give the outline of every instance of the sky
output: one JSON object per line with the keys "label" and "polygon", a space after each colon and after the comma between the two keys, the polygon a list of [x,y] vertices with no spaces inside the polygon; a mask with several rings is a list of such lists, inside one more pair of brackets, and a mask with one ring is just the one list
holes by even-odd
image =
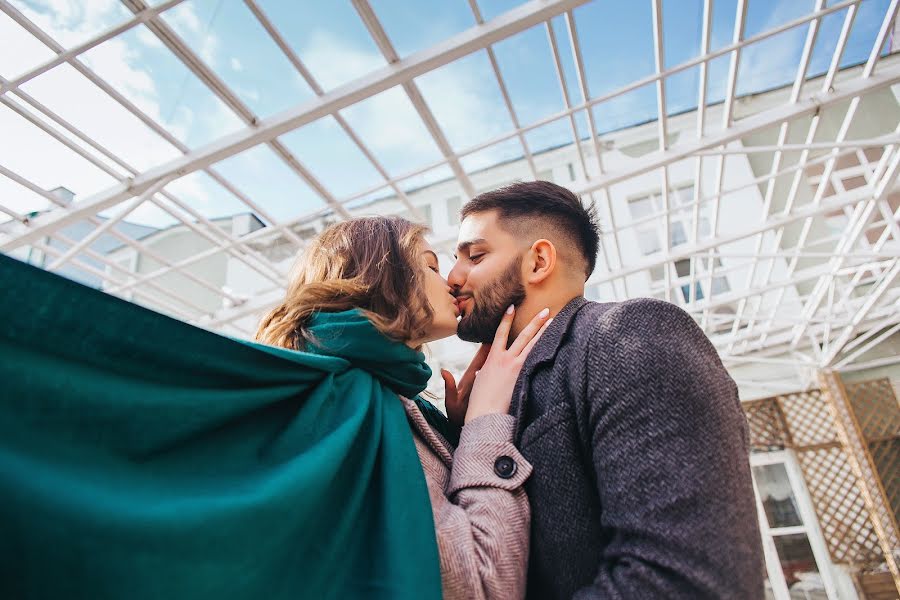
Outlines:
{"label": "sky", "polygon": [[[190,148],[197,148],[244,127],[243,123],[142,24],[80,56],[83,63]],[[240,0],[188,0],[161,15],[258,117],[265,118],[309,101],[315,94]],[[387,65],[349,1],[258,0],[259,5],[326,92]],[[63,64],[21,86],[22,91],[80,129],[139,172],[169,161],[181,154],[71,66]],[[592,96],[605,94],[654,72],[651,1],[601,0],[577,8],[573,13],[585,63],[587,88]],[[514,129],[486,52],[481,50],[415,80],[454,151],[468,148]],[[0,164],[48,190],[64,185],[82,199],[114,185],[115,179],[54,140],[4,104],[0,106]],[[340,112],[391,176],[414,172],[442,157],[404,92],[398,86]],[[526,126],[565,109],[545,28],[541,25],[494,44],[494,50],[519,121]],[[349,198],[384,183],[380,175],[330,115],[279,138],[335,198]],[[323,201],[266,146],[259,146],[216,164],[217,171],[277,219],[291,219],[324,206]],[[467,0],[371,0],[371,5],[402,58],[476,25]],[[118,0],[12,0],[12,4],[65,48],[77,45],[132,16]],[[742,52],[737,92],[744,95],[793,82],[807,30],[803,25],[751,46]],[[703,0],[662,0],[664,66],[673,67],[699,55]],[[54,53],[0,11],[0,77],[11,80],[54,57]],[[226,215],[249,210],[203,172],[173,181],[167,189],[205,216]],[[652,84],[594,107],[594,117],[601,133],[657,118],[656,93]],[[813,0],[748,0],[745,39],[812,11]],[[866,61],[890,1],[863,0],[841,64],[848,65]],[[696,106],[699,70],[696,66],[667,79],[667,113],[682,112]],[[808,73],[815,76],[827,70],[846,11],[840,10],[824,18]],[[565,21],[561,16],[552,21],[571,103],[582,102]],[[736,0],[713,0],[712,50],[730,44],[733,34]],[[0,203],[21,212],[46,208],[45,200],[0,175]],[[517,139],[462,158],[464,169],[473,170],[523,155]],[[573,141],[568,121],[559,120],[525,134],[532,151]],[[708,94],[710,102],[724,97],[729,60],[727,54],[710,63]],[[163,227],[173,218],[147,202],[128,217],[131,221]],[[519,4],[511,0],[478,0],[485,21]],[[450,176],[448,167],[439,167],[407,181],[408,188]],[[589,135],[586,117],[578,115],[579,136]],[[8,95],[15,103],[34,111],[16,95]]]}

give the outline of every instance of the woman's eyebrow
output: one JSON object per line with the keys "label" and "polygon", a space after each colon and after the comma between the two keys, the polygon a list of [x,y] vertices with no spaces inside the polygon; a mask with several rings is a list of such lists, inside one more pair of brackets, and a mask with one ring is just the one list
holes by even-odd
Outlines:
{"label": "woman's eyebrow", "polygon": [[435,262],[439,262],[438,258],[435,252],[430,250],[427,250],[423,253],[425,254],[429,254],[434,258]]}

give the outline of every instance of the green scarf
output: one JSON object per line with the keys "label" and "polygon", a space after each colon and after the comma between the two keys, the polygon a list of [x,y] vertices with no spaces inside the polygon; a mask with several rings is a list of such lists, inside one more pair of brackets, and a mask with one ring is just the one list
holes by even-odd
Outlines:
{"label": "green scarf", "polygon": [[5,316],[0,341],[0,586],[10,598],[217,598],[440,598],[440,574],[431,511],[423,474],[397,393],[410,396],[424,389],[430,372],[419,353],[384,338],[357,312],[317,316],[311,327],[322,345],[311,352],[294,352],[226,338],[176,321],[0,255],[0,314]]}
{"label": "green scarf", "polygon": [[425,354],[413,350],[404,344],[387,341],[358,310],[337,313],[317,313],[312,320],[310,328],[316,343],[306,350],[312,353],[341,357],[350,361],[354,367],[359,367],[373,374],[399,394],[412,398],[430,426],[439,432],[454,445],[458,445],[460,429],[452,425],[444,414],[430,402],[417,394],[422,391],[431,375],[431,370],[425,362]]}

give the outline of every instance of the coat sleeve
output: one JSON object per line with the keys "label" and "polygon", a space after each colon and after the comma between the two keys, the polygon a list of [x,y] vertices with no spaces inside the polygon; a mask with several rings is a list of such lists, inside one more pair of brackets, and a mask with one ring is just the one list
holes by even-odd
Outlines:
{"label": "coat sleeve", "polygon": [[763,597],[760,540],[749,467],[747,426],[734,383],[727,373],[711,343],[689,315],[673,304],[647,299],[622,303],[597,322],[585,360],[584,434],[589,443],[595,479],[603,511],[603,527],[609,539],[601,555],[593,584],[576,592],[575,598],[711,598],[754,599]]}
{"label": "coat sleeve", "polygon": [[484,600],[517,599],[524,597],[529,545],[530,509],[523,486],[531,471],[531,466],[513,445],[514,417],[497,414],[479,417],[463,427],[459,445],[454,455],[452,468],[446,493],[433,478],[428,478],[437,535],[445,600],[462,599]]}

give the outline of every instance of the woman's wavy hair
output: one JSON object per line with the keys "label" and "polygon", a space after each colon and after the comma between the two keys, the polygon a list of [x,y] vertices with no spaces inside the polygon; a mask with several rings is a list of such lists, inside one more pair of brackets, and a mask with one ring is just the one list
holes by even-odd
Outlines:
{"label": "woman's wavy hair", "polygon": [[433,312],[424,288],[424,269],[421,264],[420,245],[427,228],[398,216],[357,218],[332,225],[315,238],[302,252],[294,268],[284,300],[262,319],[255,336],[256,340],[269,345],[302,350],[314,339],[307,327],[315,312],[337,312],[359,308],[381,333],[394,340],[406,342],[424,337],[426,329],[433,319]]}

